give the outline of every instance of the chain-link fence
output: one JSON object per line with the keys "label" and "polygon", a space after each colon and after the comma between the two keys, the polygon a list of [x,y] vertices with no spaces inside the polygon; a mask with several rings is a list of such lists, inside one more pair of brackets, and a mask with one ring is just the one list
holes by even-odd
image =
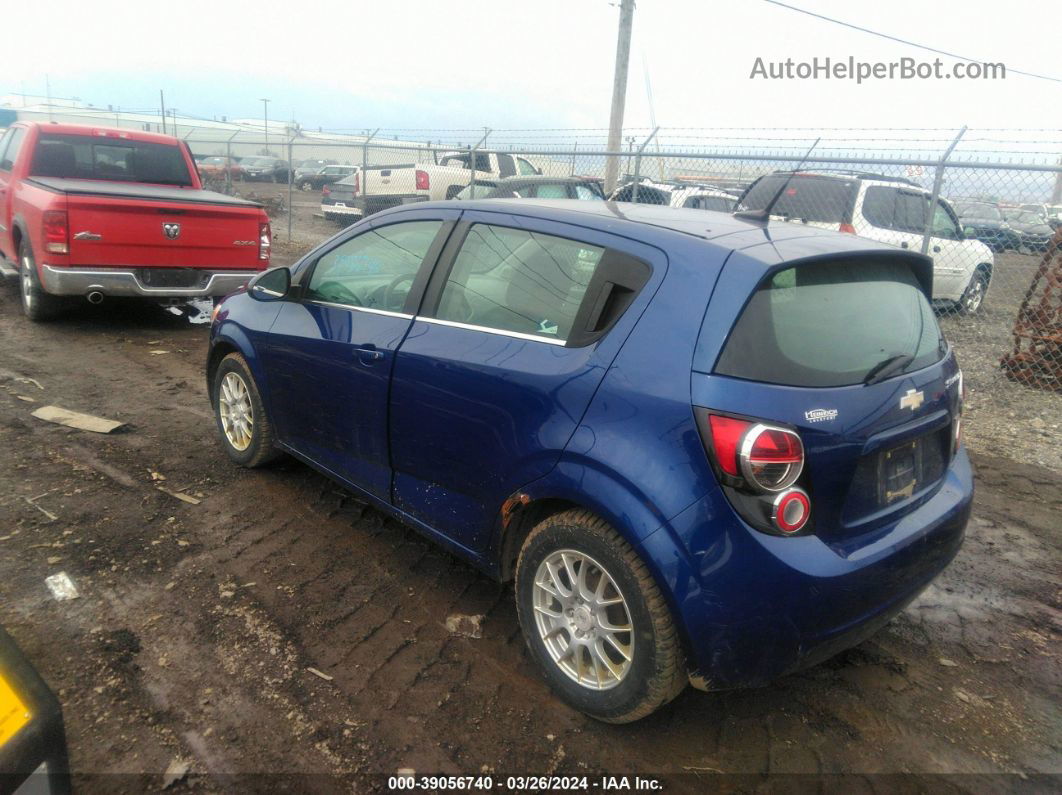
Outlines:
{"label": "chain-link fence", "polygon": [[[186,138],[210,187],[261,200],[272,214],[279,262],[290,261],[345,226],[388,207],[427,200],[502,197],[601,199],[730,212],[739,209],[767,212],[778,221],[837,230],[930,255],[934,263],[933,301],[945,333],[957,351],[966,376],[971,444],[1018,459],[1062,469],[1062,455],[1049,443],[1062,429],[1062,264],[1056,232],[1062,222],[1062,167],[1018,153],[1020,163],[958,150],[952,133],[939,137],[939,148],[900,153],[895,146],[847,154],[789,143],[783,148],[725,146],[709,151],[675,151],[680,147],[654,145],[652,134],[615,153],[578,144],[487,146],[487,136],[446,142],[385,140],[370,133],[343,140],[301,132],[296,135],[248,140],[247,136]],[[616,185],[603,184],[610,157],[618,164]]]}

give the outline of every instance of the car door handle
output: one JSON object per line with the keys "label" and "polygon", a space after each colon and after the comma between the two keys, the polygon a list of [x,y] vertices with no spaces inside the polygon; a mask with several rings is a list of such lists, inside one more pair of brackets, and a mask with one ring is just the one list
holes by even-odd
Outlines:
{"label": "car door handle", "polygon": [[909,248],[909,244],[905,241],[901,242],[900,246],[905,249]]}
{"label": "car door handle", "polygon": [[366,364],[369,364],[384,359],[384,353],[378,350],[373,346],[358,347],[353,350],[360,361]]}
{"label": "car door handle", "polygon": [[934,253],[939,253],[941,250],[939,245],[935,245],[932,249]]}

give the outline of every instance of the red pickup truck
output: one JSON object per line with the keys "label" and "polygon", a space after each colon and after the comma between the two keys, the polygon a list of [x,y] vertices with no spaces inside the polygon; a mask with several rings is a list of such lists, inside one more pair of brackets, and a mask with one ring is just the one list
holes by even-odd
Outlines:
{"label": "red pickup truck", "polygon": [[271,239],[269,220],[260,204],[203,190],[194,161],[186,144],[173,137],[131,130],[57,124],[16,122],[0,140],[0,272],[19,278],[24,312],[32,321],[53,318],[74,295],[98,304],[107,296],[136,296],[166,299],[225,295],[246,283],[251,276],[269,266]]}

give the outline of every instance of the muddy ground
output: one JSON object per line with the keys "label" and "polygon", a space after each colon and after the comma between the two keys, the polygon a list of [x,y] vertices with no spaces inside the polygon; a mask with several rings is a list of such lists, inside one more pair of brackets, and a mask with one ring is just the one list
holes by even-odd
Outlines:
{"label": "muddy ground", "polygon": [[[978,453],[978,496],[967,542],[954,563],[904,614],[871,640],[827,663],[758,690],[712,694],[688,690],[669,707],[636,725],[606,726],[581,716],[551,697],[524,650],[509,587],[499,586],[292,460],[252,472],[231,465],[216,440],[203,377],[206,330],[146,304],[85,305],[58,323],[34,326],[21,318],[13,285],[2,285],[0,306],[0,623],[13,634],[58,694],[64,708],[76,788],[88,793],[158,789],[168,767],[187,765],[188,774],[167,791],[380,789],[397,769],[461,774],[639,774],[659,776],[674,790],[759,787],[763,773],[851,774],[842,791],[953,789],[957,791],[1051,790],[1060,772],[1059,644],[1062,476],[1045,468]],[[29,413],[47,403],[127,422],[111,436],[86,433],[40,422]],[[482,638],[455,637],[444,623],[452,613],[485,614]],[[55,601],[43,581],[60,570],[69,574],[82,595],[74,601]],[[161,491],[158,486],[202,500],[192,505]]]}

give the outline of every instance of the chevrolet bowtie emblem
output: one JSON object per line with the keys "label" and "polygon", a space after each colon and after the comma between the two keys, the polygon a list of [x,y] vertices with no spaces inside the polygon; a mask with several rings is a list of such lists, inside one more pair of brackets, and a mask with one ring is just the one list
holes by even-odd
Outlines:
{"label": "chevrolet bowtie emblem", "polygon": [[910,389],[900,399],[899,404],[901,409],[908,408],[915,412],[924,402],[924,392]]}

